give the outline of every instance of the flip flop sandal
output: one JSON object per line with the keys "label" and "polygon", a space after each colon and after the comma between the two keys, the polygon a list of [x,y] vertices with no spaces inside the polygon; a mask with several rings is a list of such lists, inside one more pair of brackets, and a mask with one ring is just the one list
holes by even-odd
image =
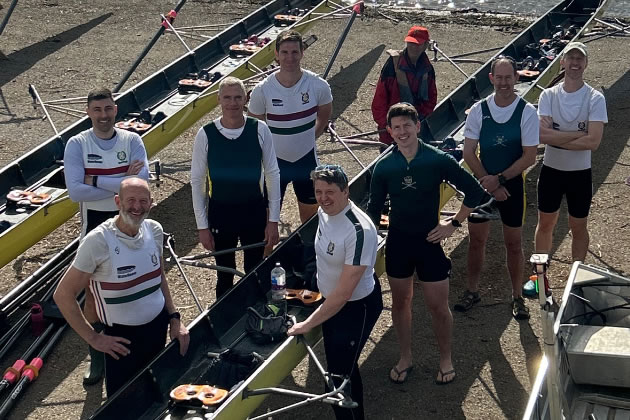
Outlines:
{"label": "flip flop sandal", "polygon": [[[452,369],[446,372],[443,372],[440,368],[439,371],[442,380],[437,380],[436,378],[435,383],[438,385],[446,385],[452,383],[455,379],[456,378],[455,369]],[[444,381],[444,377],[452,374],[453,375],[451,379],[447,381]]]}
{"label": "flip flop sandal", "polygon": [[[399,371],[395,365],[392,369],[397,376],[397,379],[393,379],[391,376],[391,370],[389,376],[390,381],[396,384],[404,384],[407,380],[408,379],[410,374],[413,370],[413,365],[412,365],[407,368],[401,371]],[[403,378],[401,381],[400,376],[404,374],[405,374],[404,380]]]}

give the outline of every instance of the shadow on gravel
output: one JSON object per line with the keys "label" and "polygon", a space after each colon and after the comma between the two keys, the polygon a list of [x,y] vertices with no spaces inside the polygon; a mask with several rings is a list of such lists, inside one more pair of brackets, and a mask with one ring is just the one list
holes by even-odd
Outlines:
{"label": "shadow on gravel", "polygon": [[372,69],[379,59],[386,45],[381,44],[365,54],[360,58],[347,67],[341,67],[340,71],[328,79],[334,100],[332,119],[334,120],[344,113],[347,108],[357,99],[357,92]]}
{"label": "shadow on gravel", "polygon": [[29,69],[39,61],[52,54],[74,41],[90,30],[103,22],[114,14],[110,12],[93,19],[86,23],[78,25],[72,28],[58,34],[50,37],[12,53],[7,56],[7,60],[3,62],[3,70],[0,74],[0,87]]}

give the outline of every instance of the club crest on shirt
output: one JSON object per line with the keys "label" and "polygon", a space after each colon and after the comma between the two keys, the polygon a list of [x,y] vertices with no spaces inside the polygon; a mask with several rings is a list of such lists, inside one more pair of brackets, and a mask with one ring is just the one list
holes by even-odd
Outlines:
{"label": "club crest on shirt", "polygon": [[581,121],[579,122],[578,123],[578,130],[580,131],[584,131],[588,130],[586,128],[587,126],[586,121]]}
{"label": "club crest on shirt", "polygon": [[416,189],[416,182],[414,182],[412,176],[406,176],[403,178],[402,185],[403,185],[402,189],[405,190],[403,189],[411,188]]}
{"label": "club crest on shirt", "polygon": [[503,146],[503,147],[507,146],[507,142],[504,136],[502,135],[497,135],[495,138],[495,145],[499,146]]}
{"label": "club crest on shirt", "polygon": [[333,242],[332,241],[328,243],[327,250],[327,254],[332,255],[333,255],[334,250],[335,246]]}
{"label": "club crest on shirt", "polygon": [[302,104],[306,104],[310,102],[309,92],[304,92],[302,93],[301,94]]}
{"label": "club crest on shirt", "polygon": [[118,246],[116,246],[114,250],[114,251],[116,254],[120,254],[120,250]]}
{"label": "club crest on shirt", "polygon": [[126,163],[127,161],[127,156],[125,151],[118,151],[117,154],[118,163]]}
{"label": "club crest on shirt", "polygon": [[151,262],[153,266],[157,266],[158,264],[158,259],[155,253],[151,254]]}

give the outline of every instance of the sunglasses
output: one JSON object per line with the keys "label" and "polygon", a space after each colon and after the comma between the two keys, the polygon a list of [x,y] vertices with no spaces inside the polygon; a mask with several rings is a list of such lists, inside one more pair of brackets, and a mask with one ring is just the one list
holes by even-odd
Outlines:
{"label": "sunglasses", "polygon": [[326,171],[330,172],[332,176],[338,176],[342,177],[345,182],[349,182],[347,176],[340,165],[334,164],[326,164],[324,165],[320,165],[315,168],[315,172],[319,172]]}

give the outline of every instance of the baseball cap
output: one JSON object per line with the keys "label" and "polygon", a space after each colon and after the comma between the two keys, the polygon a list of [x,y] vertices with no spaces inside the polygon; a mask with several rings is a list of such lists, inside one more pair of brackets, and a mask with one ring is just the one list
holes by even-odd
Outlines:
{"label": "baseball cap", "polygon": [[587,52],[586,45],[580,42],[570,42],[565,48],[563,52],[563,55],[565,55],[569,52],[573,50],[577,50],[579,51],[586,57],[588,56]]}
{"label": "baseball cap", "polygon": [[429,40],[429,34],[428,30],[424,27],[420,26],[414,26],[410,28],[404,41],[418,44],[422,44]]}

